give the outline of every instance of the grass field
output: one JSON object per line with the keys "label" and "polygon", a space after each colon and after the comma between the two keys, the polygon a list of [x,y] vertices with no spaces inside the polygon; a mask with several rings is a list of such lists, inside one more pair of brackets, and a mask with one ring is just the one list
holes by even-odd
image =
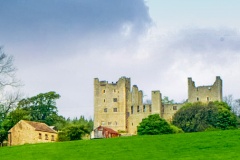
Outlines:
{"label": "grass field", "polygon": [[67,142],[49,143],[17,146],[0,148],[0,160],[14,160],[18,159],[31,160],[47,160],[60,159],[73,160],[86,159],[90,160],[93,159],[97,160],[102,159],[106,160],[109,159],[120,160],[131,159],[147,159],[151,160],[156,159],[179,159],[190,160],[202,159],[206,160],[213,159],[229,159],[233,160],[240,159],[240,130],[231,130],[227,131],[218,131],[195,133],[151,136],[141,136],[125,137],[110,139],[102,139],[78,141]]}

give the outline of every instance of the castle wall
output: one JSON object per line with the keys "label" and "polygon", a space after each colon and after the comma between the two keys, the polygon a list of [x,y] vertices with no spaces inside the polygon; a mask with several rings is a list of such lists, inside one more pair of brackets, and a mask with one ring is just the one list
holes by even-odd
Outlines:
{"label": "castle wall", "polygon": [[192,81],[192,78],[188,78],[188,102],[192,102],[191,103],[200,101],[206,103],[212,101],[222,101],[222,81],[218,75],[216,78],[216,80],[213,85],[204,86],[200,86],[196,87],[194,81]]}
{"label": "castle wall", "polygon": [[132,134],[136,134],[137,132],[137,127],[142,120],[143,118],[147,118],[151,113],[152,115],[151,108],[151,104],[142,104],[144,105],[139,105],[139,109],[138,111],[136,107],[134,111],[133,109],[133,113],[132,111],[128,118],[128,133]]}
{"label": "castle wall", "polygon": [[163,107],[163,111],[164,113],[162,118],[170,122],[171,122],[174,115],[184,104],[164,104]]}

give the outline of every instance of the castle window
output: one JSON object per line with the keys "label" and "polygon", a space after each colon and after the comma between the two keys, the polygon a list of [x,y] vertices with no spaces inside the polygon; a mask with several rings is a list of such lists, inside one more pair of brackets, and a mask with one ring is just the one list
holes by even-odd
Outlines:
{"label": "castle window", "polygon": [[105,98],[103,101],[106,102]]}
{"label": "castle window", "polygon": [[108,122],[108,125],[111,125],[112,122]]}
{"label": "castle window", "polygon": [[39,133],[39,139],[42,139],[42,135],[43,134]]}
{"label": "castle window", "polygon": [[102,120],[101,125],[105,125],[105,122],[103,121]]}
{"label": "castle window", "polygon": [[211,98],[207,97],[207,101],[211,100],[209,99]]}
{"label": "castle window", "polygon": [[115,125],[117,125],[117,122],[115,120]]}
{"label": "castle window", "polygon": [[45,140],[48,140],[48,134],[45,134]]}
{"label": "castle window", "polygon": [[115,94],[116,90],[116,89],[114,89],[113,91]]}
{"label": "castle window", "polygon": [[197,96],[197,101],[199,101],[199,98]]}
{"label": "castle window", "polygon": [[117,108],[113,108],[113,112],[117,112]]}
{"label": "castle window", "polygon": [[146,106],[144,104],[143,108],[143,112],[146,112]]}
{"label": "castle window", "polygon": [[127,117],[131,116],[130,115],[129,111],[128,113],[127,111]]}
{"label": "castle window", "polygon": [[140,108],[141,107],[137,106],[137,112],[140,112]]}
{"label": "castle window", "polygon": [[149,112],[152,112],[152,108],[150,104],[149,107]]}
{"label": "castle window", "polygon": [[177,110],[177,106],[173,106],[173,110]]}
{"label": "castle window", "polygon": [[131,114],[133,114],[133,106],[131,106]]}
{"label": "castle window", "polygon": [[51,141],[54,141],[54,135],[51,136]]}
{"label": "castle window", "polygon": [[113,102],[117,102],[117,98],[113,98]]}
{"label": "castle window", "polygon": [[105,93],[107,91],[103,90],[102,93]]}
{"label": "castle window", "polygon": [[107,108],[104,108],[104,112],[107,112]]}

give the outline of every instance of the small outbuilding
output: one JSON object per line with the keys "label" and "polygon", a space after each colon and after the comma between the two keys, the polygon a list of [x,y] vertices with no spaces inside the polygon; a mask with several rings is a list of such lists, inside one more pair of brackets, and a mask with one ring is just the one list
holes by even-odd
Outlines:
{"label": "small outbuilding", "polygon": [[9,146],[16,145],[27,144],[27,143],[31,144],[36,143],[51,142],[55,142],[57,139],[57,135],[58,137],[57,131],[54,130],[44,123],[29,121],[24,120],[20,120],[17,124],[10,129],[8,133],[8,144]]}
{"label": "small outbuilding", "polygon": [[110,128],[105,127],[101,126],[100,126],[93,130],[94,136],[91,138],[108,138],[119,137],[120,135],[119,133]]}

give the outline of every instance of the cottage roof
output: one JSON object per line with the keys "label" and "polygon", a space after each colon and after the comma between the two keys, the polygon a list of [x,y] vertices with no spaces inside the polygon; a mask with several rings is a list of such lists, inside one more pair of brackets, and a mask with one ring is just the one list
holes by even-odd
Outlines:
{"label": "cottage roof", "polygon": [[102,129],[109,132],[110,133],[119,135],[119,133],[110,128],[105,127],[101,126],[100,126],[95,129],[98,129],[102,128]]}
{"label": "cottage roof", "polygon": [[33,127],[34,127],[36,131],[39,131],[53,133],[57,133],[57,132],[44,123],[38,122],[29,121],[23,120],[25,122],[29,124]]}

